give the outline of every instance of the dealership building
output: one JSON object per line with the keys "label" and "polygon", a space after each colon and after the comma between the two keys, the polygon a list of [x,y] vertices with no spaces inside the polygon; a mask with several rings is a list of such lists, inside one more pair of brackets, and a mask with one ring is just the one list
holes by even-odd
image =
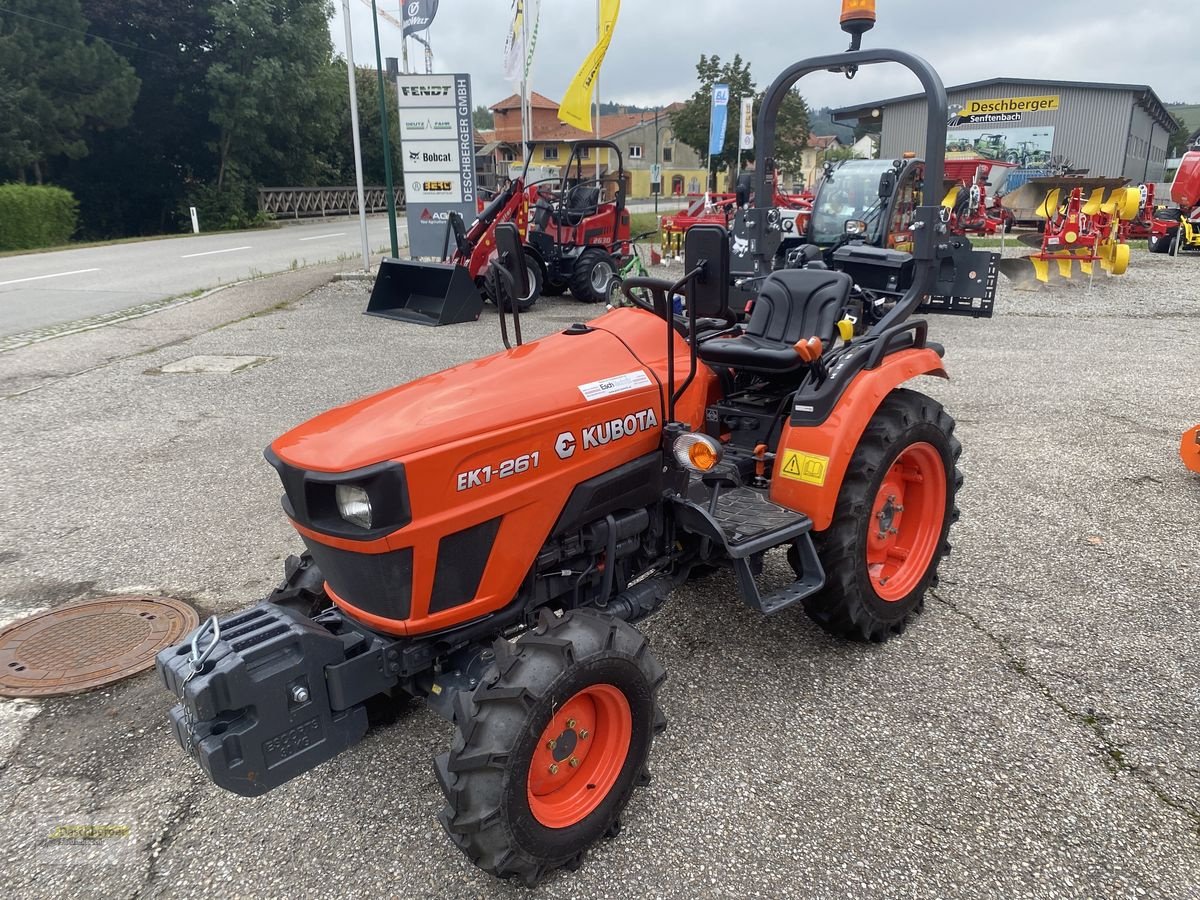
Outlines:
{"label": "dealership building", "polygon": [[[1163,181],[1168,140],[1177,127],[1160,99],[1149,86],[1009,78],[997,78],[948,88],[950,118],[946,151],[952,156],[978,155],[1014,163],[1032,175],[1058,165],[1093,176],[1126,178],[1135,183]],[[918,93],[833,111],[834,121],[854,125],[877,123],[881,128],[880,159],[899,158],[909,151],[924,155],[927,112],[924,93]]]}

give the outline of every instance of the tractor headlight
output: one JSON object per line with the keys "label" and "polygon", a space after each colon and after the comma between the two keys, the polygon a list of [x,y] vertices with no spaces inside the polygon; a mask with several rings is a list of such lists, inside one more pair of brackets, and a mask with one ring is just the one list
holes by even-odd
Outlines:
{"label": "tractor headlight", "polygon": [[365,489],[360,486],[351,484],[337,484],[335,491],[335,497],[340,516],[346,521],[367,530],[372,529],[372,508],[369,495]]}
{"label": "tractor headlight", "polygon": [[681,435],[674,441],[673,452],[676,460],[680,466],[700,472],[710,472],[720,461],[723,455],[721,444],[707,435],[689,432]]}

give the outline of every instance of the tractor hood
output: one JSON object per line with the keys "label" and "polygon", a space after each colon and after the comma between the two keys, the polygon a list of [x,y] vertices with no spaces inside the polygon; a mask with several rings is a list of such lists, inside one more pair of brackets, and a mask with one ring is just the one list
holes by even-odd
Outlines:
{"label": "tractor hood", "polygon": [[346,472],[519,424],[542,420],[586,407],[591,393],[594,400],[615,392],[600,385],[607,380],[631,374],[642,393],[654,383],[654,373],[647,371],[622,341],[603,330],[556,334],[523,346],[434,374],[326,412],[276,439],[271,448],[283,461],[307,471]]}

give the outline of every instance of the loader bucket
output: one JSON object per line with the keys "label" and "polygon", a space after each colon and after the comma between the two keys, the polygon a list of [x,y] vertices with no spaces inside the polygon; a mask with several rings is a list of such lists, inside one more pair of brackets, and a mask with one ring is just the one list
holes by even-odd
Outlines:
{"label": "loader bucket", "polygon": [[381,264],[365,314],[425,325],[437,326],[470,322],[478,319],[483,309],[483,299],[465,266],[385,258]]}
{"label": "loader bucket", "polygon": [[1180,455],[1185,465],[1193,472],[1200,473],[1200,424],[1184,434],[1180,449]]}

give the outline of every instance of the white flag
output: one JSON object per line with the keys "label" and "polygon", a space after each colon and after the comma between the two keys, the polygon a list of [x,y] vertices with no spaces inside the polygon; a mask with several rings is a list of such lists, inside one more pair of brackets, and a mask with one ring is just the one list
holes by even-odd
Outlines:
{"label": "white flag", "polygon": [[504,51],[504,75],[506,80],[519,82],[522,78],[522,70],[521,61],[525,54],[523,27],[524,7],[524,0],[513,0],[513,16],[506,40]]}
{"label": "white flag", "polygon": [[504,52],[504,75],[507,81],[518,82],[529,77],[537,39],[540,11],[540,0],[512,0],[513,16],[506,40]]}
{"label": "white flag", "polygon": [[741,109],[740,140],[740,150],[753,150],[754,143],[753,97],[742,98]]}

